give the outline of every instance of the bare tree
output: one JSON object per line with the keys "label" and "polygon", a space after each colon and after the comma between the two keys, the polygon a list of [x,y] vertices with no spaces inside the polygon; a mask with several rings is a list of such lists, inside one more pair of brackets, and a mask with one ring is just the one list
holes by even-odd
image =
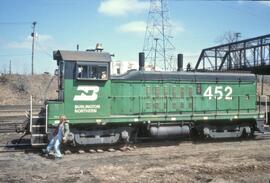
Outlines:
{"label": "bare tree", "polygon": [[240,32],[228,31],[226,32],[222,35],[217,38],[216,41],[218,43],[223,44],[235,42],[239,41],[240,36],[241,38],[241,34]]}
{"label": "bare tree", "polygon": [[[231,43],[239,41],[241,37],[241,33],[240,32],[228,31],[226,32],[221,36],[216,39],[216,42],[220,44],[224,44]],[[230,56],[232,60],[233,62],[234,60],[235,68],[241,67],[240,66],[240,56],[237,52],[233,52],[233,54],[232,52]],[[233,50],[234,49],[237,49],[237,45],[232,45]]]}

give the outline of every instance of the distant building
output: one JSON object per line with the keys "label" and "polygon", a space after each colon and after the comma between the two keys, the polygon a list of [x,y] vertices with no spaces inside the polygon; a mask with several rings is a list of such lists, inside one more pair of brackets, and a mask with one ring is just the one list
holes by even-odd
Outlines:
{"label": "distant building", "polygon": [[[114,75],[120,75],[125,73],[130,70],[134,70],[132,69],[138,70],[139,66],[138,62],[132,61],[113,61],[111,64],[111,74]],[[154,71],[154,69],[153,65],[145,65],[145,71]],[[155,70],[159,71],[160,69],[158,68]]]}
{"label": "distant building", "polygon": [[137,62],[129,61],[113,61],[111,64],[111,74],[116,75],[124,74],[125,73],[129,70],[136,69],[138,69],[138,64]]}

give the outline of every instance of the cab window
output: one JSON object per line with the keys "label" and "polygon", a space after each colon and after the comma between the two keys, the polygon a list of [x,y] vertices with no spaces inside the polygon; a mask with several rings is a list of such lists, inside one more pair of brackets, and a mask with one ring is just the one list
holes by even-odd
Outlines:
{"label": "cab window", "polygon": [[104,63],[105,64],[96,64],[90,63],[92,64],[86,64],[78,63],[77,66],[77,79],[88,80],[108,80],[108,64]]}

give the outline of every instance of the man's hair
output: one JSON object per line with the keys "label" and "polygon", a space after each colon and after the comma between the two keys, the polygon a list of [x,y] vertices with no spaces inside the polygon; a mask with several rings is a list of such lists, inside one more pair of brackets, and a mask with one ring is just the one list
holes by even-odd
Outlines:
{"label": "man's hair", "polygon": [[62,116],[61,114],[59,118],[60,120],[61,122],[62,120],[65,121],[66,121],[66,116],[62,114]]}

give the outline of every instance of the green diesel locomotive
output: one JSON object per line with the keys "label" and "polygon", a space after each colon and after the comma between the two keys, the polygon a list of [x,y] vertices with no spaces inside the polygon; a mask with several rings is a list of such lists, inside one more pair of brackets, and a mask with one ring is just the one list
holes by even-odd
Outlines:
{"label": "green diesel locomotive", "polygon": [[30,123],[31,139],[32,145],[45,145],[49,133],[59,122],[59,115],[63,114],[67,117],[70,127],[69,141],[74,145],[114,144],[123,141],[128,141],[137,137],[164,138],[179,136],[188,136],[192,134],[213,138],[228,138],[253,135],[255,131],[261,131],[265,120],[265,113],[258,112],[256,102],[256,77],[252,74],[189,72],[180,71],[183,64],[183,56],[178,54],[178,71],[163,72],[153,71],[144,71],[144,53],[139,53],[139,70],[130,70],[125,74],[113,77],[110,73],[111,54],[105,52],[89,51],[63,51],[59,50],[54,52],[54,58],[57,62],[59,86],[58,90],[59,96],[57,101],[46,101],[44,112],[37,116],[31,116]]}

